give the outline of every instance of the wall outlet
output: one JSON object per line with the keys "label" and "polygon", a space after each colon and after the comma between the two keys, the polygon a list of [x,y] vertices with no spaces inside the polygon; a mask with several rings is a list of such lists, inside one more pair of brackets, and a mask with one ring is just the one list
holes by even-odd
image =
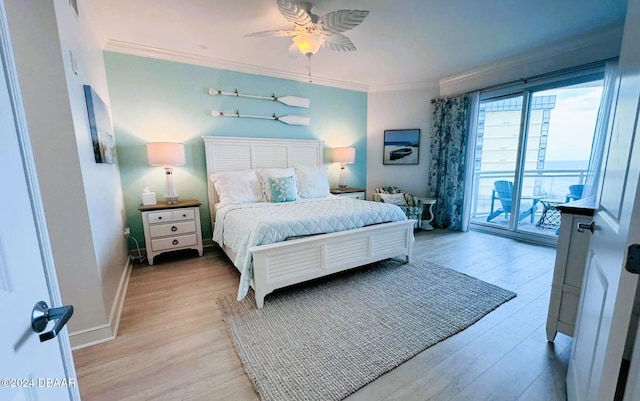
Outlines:
{"label": "wall outlet", "polygon": [[130,234],[130,229],[131,228],[127,227],[125,228],[123,233],[125,238],[129,237],[131,233]]}

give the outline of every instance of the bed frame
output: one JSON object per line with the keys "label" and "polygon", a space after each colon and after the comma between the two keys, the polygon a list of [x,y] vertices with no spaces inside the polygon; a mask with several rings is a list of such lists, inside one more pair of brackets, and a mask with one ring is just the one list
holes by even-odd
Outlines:
{"label": "bed frame", "polygon": [[[399,255],[405,255],[408,263],[412,255],[414,219],[405,221],[386,223],[345,231],[326,234],[248,248],[253,256],[253,279],[251,283],[258,308],[262,308],[264,304],[264,297],[276,289]],[[219,200],[212,182],[208,177],[214,172],[268,168],[286,168],[294,165],[323,166],[323,142],[315,140],[302,140],[247,138],[204,136],[209,202],[209,207],[213,227],[216,214],[215,205]],[[221,247],[232,261],[236,258],[230,249]]]}

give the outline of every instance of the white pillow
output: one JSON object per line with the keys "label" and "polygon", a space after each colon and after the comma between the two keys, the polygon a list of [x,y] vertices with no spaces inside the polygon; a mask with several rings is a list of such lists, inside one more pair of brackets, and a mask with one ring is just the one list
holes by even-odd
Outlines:
{"label": "white pillow", "polygon": [[389,203],[400,206],[407,206],[406,200],[403,194],[401,193],[393,194],[379,193],[377,194],[385,203]]}
{"label": "white pillow", "polygon": [[210,178],[218,194],[220,206],[224,206],[232,204],[236,204],[258,202],[264,201],[258,176],[255,171],[250,170],[248,171],[230,171],[211,174]]}
{"label": "white pillow", "polygon": [[293,168],[265,168],[257,170],[257,171],[261,186],[262,196],[266,201],[270,202],[272,201],[271,192],[271,187],[269,182],[269,178],[280,178],[293,176],[295,180],[295,174]]}
{"label": "white pillow", "polygon": [[298,191],[301,198],[317,198],[329,196],[330,192],[328,177],[328,172],[326,167],[313,167],[297,165],[294,168],[298,187]]}

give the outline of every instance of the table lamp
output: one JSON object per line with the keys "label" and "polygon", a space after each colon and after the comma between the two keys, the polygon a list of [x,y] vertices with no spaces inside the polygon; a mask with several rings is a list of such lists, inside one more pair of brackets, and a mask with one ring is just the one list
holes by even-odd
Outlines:
{"label": "table lamp", "polygon": [[351,147],[340,147],[336,148],[333,148],[333,161],[339,163],[341,168],[340,172],[338,185],[339,189],[343,190],[347,188],[347,183],[345,173],[345,168],[347,163],[354,163],[355,159],[355,148]]}
{"label": "table lamp", "polygon": [[185,157],[184,144],[180,143],[166,142],[154,142],[146,144],[148,161],[149,165],[154,166],[160,166],[164,167],[166,176],[164,197],[167,204],[176,204],[178,200],[178,194],[175,185],[173,175],[173,166],[180,166],[185,164]]}

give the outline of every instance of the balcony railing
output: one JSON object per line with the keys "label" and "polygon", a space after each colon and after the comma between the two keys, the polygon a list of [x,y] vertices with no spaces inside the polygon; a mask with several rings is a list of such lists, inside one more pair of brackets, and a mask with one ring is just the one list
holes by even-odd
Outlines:
{"label": "balcony railing", "polygon": [[[569,192],[569,185],[578,184],[584,184],[587,176],[587,170],[583,169],[561,170],[546,170],[525,170],[523,175],[522,190],[522,196],[527,197],[537,197],[543,199],[554,199],[560,201],[564,201],[566,196]],[[473,197],[471,215],[471,219],[477,219],[485,217],[489,214],[492,191],[494,187],[494,181],[501,180],[513,181],[514,173],[506,171],[477,171],[474,173],[473,188]]]}

